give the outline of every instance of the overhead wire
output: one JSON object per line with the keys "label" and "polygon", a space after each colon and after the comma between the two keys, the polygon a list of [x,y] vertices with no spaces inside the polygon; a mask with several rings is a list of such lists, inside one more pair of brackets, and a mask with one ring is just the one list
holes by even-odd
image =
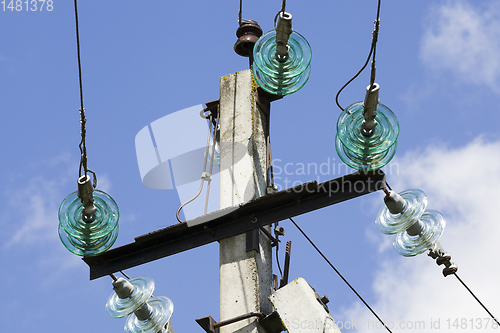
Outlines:
{"label": "overhead wire", "polygon": [[286,0],[283,0],[282,2],[282,6],[279,12],[275,15],[274,22],[274,26],[276,29],[277,25],[277,20],[280,14],[281,13],[285,13],[286,7]]}
{"label": "overhead wire", "polygon": [[475,299],[483,308],[500,327],[500,323],[486,307],[476,296],[472,291],[462,280],[456,273],[453,273],[455,276],[460,282],[469,292]]}
{"label": "overhead wire", "polygon": [[282,5],[281,12],[285,12],[286,6],[286,0],[283,0],[282,3]]}
{"label": "overhead wire", "polygon": [[354,288],[335,267],[322,252],[315,244],[307,235],[298,225],[291,217],[289,219],[302,234],[329,265],[337,274],[347,285],[355,294],[369,310],[386,329],[388,332],[392,333],[392,332],[386,325],[383,321],[368,304]]}
{"label": "overhead wire", "polygon": [[74,0],[75,19],[76,33],[77,54],[78,66],[79,83],[80,99],[80,107],[79,111],[80,115],[81,133],[81,140],[79,146],[81,156],[80,158],[79,173],[79,177],[82,177],[82,171],[86,177],[88,172],[93,173],[93,187],[95,188],[97,185],[97,178],[95,172],[89,169],[87,163],[86,134],[86,123],[85,110],[83,100],[83,85],[82,80],[81,57],[80,47],[79,28],[78,13],[77,4],[77,0]]}
{"label": "overhead wire", "polygon": [[373,85],[375,77],[375,62],[376,46],[378,39],[378,34],[380,23],[380,12],[381,0],[378,0],[377,17],[375,21],[375,27],[372,33],[372,41],[369,54],[364,64],[360,70],[348,81],[340,88],[336,95],[335,101],[338,107],[344,112],[344,108],[340,105],[339,101],[339,97],[342,91],[353,81],[365,70],[373,54],[372,67],[372,71],[370,81],[370,85]]}
{"label": "overhead wire", "polygon": [[240,27],[242,23],[242,10],[243,0],[240,0],[239,12],[238,17],[238,21]]}

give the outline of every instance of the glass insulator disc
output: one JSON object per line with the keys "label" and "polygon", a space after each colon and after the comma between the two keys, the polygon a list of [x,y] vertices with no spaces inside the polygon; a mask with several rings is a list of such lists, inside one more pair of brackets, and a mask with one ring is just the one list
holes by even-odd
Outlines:
{"label": "glass insulator disc", "polygon": [[59,220],[60,224],[67,234],[74,238],[86,241],[92,241],[100,239],[111,234],[118,224],[119,212],[116,202],[107,194],[99,190],[94,190],[93,195],[94,201],[94,205],[96,209],[95,218],[93,221],[89,222],[84,221],[82,212],[83,206],[76,191],[66,197],[61,204],[59,210]]}
{"label": "glass insulator disc", "polygon": [[128,317],[125,327],[125,332],[136,333],[156,333],[165,327],[165,326],[170,319],[173,312],[173,304],[171,300],[166,297],[162,296],[152,297],[147,303],[153,308],[153,312],[150,318],[141,322],[135,315]]}
{"label": "glass insulator disc", "polygon": [[362,125],[364,120],[363,111],[363,102],[359,102],[351,105],[342,112],[337,122],[336,150],[339,156],[345,163],[353,168],[360,170],[373,170],[378,169],[390,162],[394,155],[396,150],[396,143],[399,132],[399,125],[396,117],[390,109],[381,103],[377,104],[377,114],[375,118],[377,122],[377,126],[373,129],[373,133],[369,136],[363,134]]}
{"label": "glass insulator disc", "polygon": [[309,78],[310,74],[310,66],[307,67],[305,71],[301,74],[297,76],[289,78],[277,77],[279,78],[271,77],[266,75],[257,68],[257,66],[253,66],[253,76],[258,85],[263,89],[268,92],[272,94],[280,96],[284,96],[295,92],[301,89],[307,82]]}
{"label": "glass insulator disc", "polygon": [[383,205],[378,214],[375,222],[380,231],[385,234],[395,234],[407,229],[417,221],[423,214],[427,206],[427,197],[423,191],[416,189],[409,189],[398,194],[406,201],[406,205],[401,213],[395,214],[390,213],[386,205]]}
{"label": "glass insulator disc", "polygon": [[85,238],[85,237],[80,238],[76,238],[72,236],[67,234],[60,224],[58,230],[60,239],[64,246],[71,252],[77,255],[86,257],[93,256],[97,255],[109,249],[113,245],[117,238],[119,232],[119,228],[118,226],[109,234],[103,237],[96,239]]}
{"label": "glass insulator disc", "polygon": [[386,151],[380,154],[373,154],[357,155],[351,151],[347,150],[342,144],[337,135],[335,144],[337,153],[341,160],[349,166],[355,169],[360,170],[367,171],[376,170],[381,168],[391,161],[395,154],[397,146],[397,143],[396,143]]}
{"label": "glass insulator disc", "polygon": [[284,80],[301,75],[309,66],[312,58],[312,50],[306,39],[296,32],[292,32],[288,40],[289,52],[286,61],[279,61],[276,55],[276,30],[271,30],[259,38],[254,46],[253,53],[254,60],[253,64],[265,75],[270,77]]}
{"label": "glass insulator disc", "polygon": [[405,230],[397,234],[394,240],[393,244],[396,250],[400,255],[408,257],[420,254],[433,247],[442,235],[446,224],[444,218],[438,211],[432,210],[426,210],[419,219],[423,222],[424,227],[419,236],[410,236]]}
{"label": "glass insulator disc", "polygon": [[129,298],[122,299],[114,292],[109,298],[106,304],[106,310],[110,317],[121,318],[131,314],[149,300],[153,292],[155,285],[153,279],[147,276],[140,276],[129,280],[130,283],[134,286],[134,290],[132,294]]}

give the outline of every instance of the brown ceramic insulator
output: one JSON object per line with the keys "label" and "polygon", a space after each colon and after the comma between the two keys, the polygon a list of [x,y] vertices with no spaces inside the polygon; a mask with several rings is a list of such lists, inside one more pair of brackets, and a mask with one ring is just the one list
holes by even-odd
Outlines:
{"label": "brown ceramic insulator", "polygon": [[236,35],[238,38],[234,46],[234,49],[237,54],[241,56],[248,57],[250,56],[253,50],[254,45],[258,39],[263,33],[262,29],[260,27],[256,21],[246,20],[241,23],[240,27],[236,30]]}

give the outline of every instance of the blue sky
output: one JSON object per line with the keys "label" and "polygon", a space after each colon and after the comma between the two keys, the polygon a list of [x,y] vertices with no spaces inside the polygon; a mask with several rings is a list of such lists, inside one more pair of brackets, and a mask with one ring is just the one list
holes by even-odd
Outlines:
{"label": "blue sky", "polygon": [[[397,192],[416,187],[428,193],[429,207],[440,211],[448,222],[440,244],[451,253],[463,279],[496,316],[500,315],[498,275],[495,259],[500,250],[498,217],[500,148],[498,102],[500,95],[500,4],[495,0],[419,1],[383,0],[377,58],[377,79],[381,101],[395,113],[401,126],[396,157],[385,169],[388,181]],[[73,1],[54,1],[52,12],[0,11],[0,106],[3,117],[0,133],[0,168],[3,176],[0,192],[0,264],[3,279],[0,312],[2,331],[75,332],[120,332],[126,320],[111,319],[103,307],[112,290],[110,277],[89,281],[89,266],[64,248],[57,235],[57,209],[62,200],[76,189],[79,158],[79,95]],[[219,98],[219,77],[248,68],[248,60],[233,53],[239,1],[141,1],[79,1],[81,49],[89,165],[98,175],[100,189],[110,194],[120,206],[120,233],[114,247],[132,242],[134,237],[176,223],[175,212],[181,203],[175,190],[152,190],[142,184],[135,153],[134,137],[143,127],[172,112]],[[428,332],[431,322],[440,321],[440,332],[457,331],[451,326],[456,318],[466,318],[469,332],[484,332],[487,315],[454,277],[442,278],[441,269],[424,254],[414,258],[402,258],[392,249],[391,238],[378,232],[374,222],[384,194],[376,193],[301,216],[295,219],[381,317],[395,324],[394,332],[403,332],[398,323],[423,321]],[[352,0],[348,1],[289,1],[286,10],[294,15],[293,28],[309,41],[313,51],[310,80],[300,91],[272,104],[271,133],[274,163],[293,172],[277,174],[279,184],[336,178],[347,171],[335,152],[335,127],[340,111],[334,103],[337,90],[358,71],[368,55],[377,0]],[[125,271],[129,276],[150,275],[156,282],[155,295],[165,295],[174,301],[173,328],[178,332],[202,332],[193,319],[210,315],[218,320],[218,247],[215,243]],[[367,325],[375,319],[287,220],[281,222],[287,232],[282,241],[292,240],[290,279],[304,277],[319,293],[329,296],[331,314],[338,322],[357,321],[359,332],[378,332]],[[282,1],[243,1],[243,18],[257,20],[265,32],[270,30]],[[370,78],[367,70],[339,96],[343,107],[362,100]],[[329,163],[336,172],[303,174],[292,170],[308,163]]]}

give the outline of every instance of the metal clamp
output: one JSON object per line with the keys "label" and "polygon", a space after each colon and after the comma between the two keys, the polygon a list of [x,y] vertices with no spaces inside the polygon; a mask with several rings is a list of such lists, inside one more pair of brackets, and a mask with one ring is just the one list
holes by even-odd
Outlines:
{"label": "metal clamp", "polygon": [[436,264],[439,265],[444,265],[443,273],[444,277],[446,277],[455,273],[458,271],[458,266],[454,263],[451,260],[451,256],[449,253],[445,252],[441,246],[438,241],[434,246],[429,252],[429,256],[436,260]]}
{"label": "metal clamp", "polygon": [[95,214],[97,210],[94,204],[93,193],[94,189],[90,179],[90,175],[84,175],[79,178],[77,182],[78,184],[78,196],[82,202],[83,208],[82,212],[83,220],[87,222],[92,222],[95,218]]}
{"label": "metal clamp", "polygon": [[292,14],[284,12],[279,13],[278,21],[276,27],[276,45],[277,43],[276,52],[276,56],[279,61],[286,61],[288,57],[289,50],[288,41],[291,33],[293,32],[292,27]]}
{"label": "metal clamp", "polygon": [[363,111],[364,121],[362,122],[363,130],[363,134],[370,137],[373,133],[373,129],[377,126],[377,122],[375,119],[377,112],[376,112],[379,101],[379,92],[380,86],[376,83],[372,84],[374,85],[369,85],[366,89],[366,93],[365,98],[363,104]]}

